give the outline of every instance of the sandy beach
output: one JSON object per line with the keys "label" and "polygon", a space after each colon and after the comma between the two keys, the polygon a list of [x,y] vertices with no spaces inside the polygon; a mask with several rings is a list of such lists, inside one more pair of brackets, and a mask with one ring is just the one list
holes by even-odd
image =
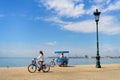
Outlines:
{"label": "sandy beach", "polygon": [[51,69],[48,73],[38,72],[38,71],[34,73],[29,73],[27,69],[27,67],[18,67],[0,68],[0,80],[120,80],[120,64],[106,64],[102,65],[102,68],[95,68],[95,65],[80,65],[74,66],[64,67],[60,67],[56,66],[52,68]]}

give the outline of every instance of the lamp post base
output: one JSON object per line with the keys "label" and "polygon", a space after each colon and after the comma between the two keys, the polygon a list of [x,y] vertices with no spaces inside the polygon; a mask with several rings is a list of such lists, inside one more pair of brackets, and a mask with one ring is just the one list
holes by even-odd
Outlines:
{"label": "lamp post base", "polygon": [[96,68],[101,68],[100,61],[100,56],[96,56]]}
{"label": "lamp post base", "polygon": [[96,68],[101,68],[100,62],[96,62]]}

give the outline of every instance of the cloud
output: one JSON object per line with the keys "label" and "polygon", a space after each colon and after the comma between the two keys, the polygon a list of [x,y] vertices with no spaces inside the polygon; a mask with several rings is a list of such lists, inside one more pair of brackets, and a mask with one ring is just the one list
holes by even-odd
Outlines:
{"label": "cloud", "polygon": [[92,4],[88,10],[86,10],[86,14],[92,14],[95,9],[98,9],[103,13],[116,10],[120,10],[120,5],[119,7],[120,3],[120,0],[113,1],[111,0],[90,0],[91,3],[95,3],[93,5]]}
{"label": "cloud", "polygon": [[90,0],[90,2],[93,2],[98,4],[102,3],[109,4],[111,0]]}
{"label": "cloud", "polygon": [[[94,24],[96,24],[94,20],[89,20],[74,22],[70,22],[66,21],[68,22],[63,21],[57,17],[52,17],[54,18],[48,18],[47,21],[51,21],[58,24],[61,28],[62,30],[66,30],[74,32],[87,33],[91,33],[96,32],[96,25]],[[116,19],[116,17],[112,16],[103,16],[100,18],[99,27],[99,32],[104,33],[102,34],[113,35],[120,34],[120,30],[119,23]]]}
{"label": "cloud", "polygon": [[55,46],[57,42],[55,41],[51,42],[47,42],[44,44],[51,46]]}
{"label": "cloud", "polygon": [[94,21],[90,20],[86,20],[88,21],[76,22],[69,23],[67,24],[62,26],[63,29],[75,32],[88,33],[95,32]]}
{"label": "cloud", "polygon": [[60,19],[61,18],[56,17],[53,17],[44,19],[46,21],[54,22],[58,24],[63,24],[61,25],[66,24],[68,24]]}
{"label": "cloud", "polygon": [[98,28],[100,28],[100,32],[102,32],[102,33],[111,35],[120,34],[120,29],[119,25],[120,25],[118,21],[117,22],[116,17],[112,16],[105,16],[104,18],[104,15],[101,19],[100,23],[100,27]]}
{"label": "cloud", "polygon": [[108,0],[90,0],[86,2],[87,1],[81,0],[39,0],[39,4],[40,4],[42,3],[46,8],[54,13],[55,13],[59,16],[63,16],[68,17],[76,18],[80,17],[85,14],[92,14],[95,9],[99,9],[104,12],[110,10],[120,9],[119,5],[120,3],[120,1],[117,1],[113,3],[115,4],[111,3],[114,1]]}
{"label": "cloud", "polygon": [[[63,16],[68,17],[76,18],[80,17],[85,14],[91,14],[97,9],[98,9],[104,13],[109,11],[118,10],[120,9],[120,0],[113,1],[111,0],[90,0],[86,2],[87,1],[81,0],[39,0],[39,4],[40,4],[42,3],[46,8],[54,13],[55,13],[59,16]],[[63,4],[64,2],[64,6]]]}
{"label": "cloud", "polygon": [[103,9],[103,12],[111,11],[116,10],[120,10],[120,0],[118,0],[115,2],[110,4],[107,8]]}
{"label": "cloud", "polygon": [[93,13],[96,9],[100,9],[99,10],[103,12],[101,13],[105,12],[105,10],[110,4],[111,0],[90,0],[88,4],[92,3],[90,4],[93,4],[86,10],[86,14],[93,14]]}
{"label": "cloud", "polygon": [[[75,21],[67,21],[68,16],[69,18],[68,20],[72,18],[77,19],[79,18],[77,17],[83,17],[83,15],[91,16],[96,9],[100,9],[101,13],[102,11],[102,16],[100,16],[99,27],[99,32],[103,33],[104,34],[113,35],[120,34],[120,29],[119,24],[120,26],[119,20],[116,16],[116,15],[103,14],[109,11],[117,10],[120,9],[120,0],[116,1],[108,0],[90,0],[87,2],[89,5],[90,6],[87,8],[84,7],[88,6],[84,2],[84,0],[44,0],[40,1],[47,9],[52,11],[56,13],[57,15],[58,16],[54,15],[57,17],[53,17],[45,19],[43,20],[53,22],[59,25],[62,30],[66,30],[74,32],[89,33],[97,32],[96,31],[96,27],[94,19],[93,20],[89,18],[85,19],[87,20]],[[65,17],[66,21],[62,20],[63,19],[64,19]],[[64,18],[60,16],[65,16]],[[63,4],[64,2],[64,6]],[[39,20],[39,17],[38,18]]]}
{"label": "cloud", "polygon": [[78,17],[84,14],[85,12],[83,8],[84,8],[84,4],[80,2],[82,1],[80,0],[43,0],[41,1],[48,10],[52,10],[60,16],[73,17]]}
{"label": "cloud", "polygon": [[[99,32],[102,32],[100,33],[111,35],[120,34],[120,30],[119,23],[117,23],[116,19],[115,21],[116,18],[112,16],[102,16],[100,19],[99,28]],[[68,24],[63,26],[63,28],[68,30],[78,32],[87,33],[91,33],[96,32],[95,21],[93,20],[87,20],[85,21],[79,22],[75,22],[71,24],[72,23],[69,24],[68,22]]]}

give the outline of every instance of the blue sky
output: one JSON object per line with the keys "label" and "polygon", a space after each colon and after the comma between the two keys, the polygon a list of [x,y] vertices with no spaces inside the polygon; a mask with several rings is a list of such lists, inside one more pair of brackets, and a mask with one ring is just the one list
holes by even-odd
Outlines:
{"label": "blue sky", "polygon": [[36,56],[39,54],[39,50],[42,50],[45,54],[45,56],[52,56],[55,50],[69,50],[71,56],[78,56],[76,55],[85,56],[83,55],[95,56],[96,54],[96,26],[94,18],[93,12],[97,9],[101,12],[99,24],[99,37],[100,55],[103,56],[120,56],[120,42],[119,44],[120,38],[120,22],[119,24],[120,18],[120,0],[0,0],[0,57],[31,57]]}

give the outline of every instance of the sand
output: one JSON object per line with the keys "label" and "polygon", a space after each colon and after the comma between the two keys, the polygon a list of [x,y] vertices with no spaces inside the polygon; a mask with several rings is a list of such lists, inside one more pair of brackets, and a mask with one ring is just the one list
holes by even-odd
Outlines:
{"label": "sand", "polygon": [[48,73],[41,72],[29,73],[27,69],[27,67],[18,67],[0,68],[0,80],[120,80],[120,64],[107,64],[105,65],[106,64],[102,65],[101,64],[102,68],[95,68],[95,65],[80,65],[74,66],[64,67],[60,67],[56,66],[52,68],[51,69]]}

